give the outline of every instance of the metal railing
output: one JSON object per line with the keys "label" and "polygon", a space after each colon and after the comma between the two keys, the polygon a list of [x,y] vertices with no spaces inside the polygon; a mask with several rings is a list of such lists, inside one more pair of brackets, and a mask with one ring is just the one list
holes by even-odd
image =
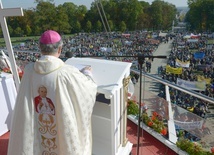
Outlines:
{"label": "metal railing", "polygon": [[[168,137],[165,137],[168,141],[174,144],[173,149],[175,152],[176,143],[179,138],[178,133],[181,130],[187,132],[187,135],[191,137],[196,141],[205,142],[205,149],[213,146],[206,146],[213,144],[214,140],[210,139],[210,135],[208,134],[214,133],[213,125],[214,117],[214,111],[210,113],[211,115],[208,120],[206,117],[202,117],[190,110],[182,107],[176,103],[171,102],[170,96],[170,88],[174,88],[172,90],[179,90],[179,91],[194,97],[195,100],[199,99],[206,102],[210,105],[214,106],[214,98],[212,98],[192,90],[189,90],[186,88],[181,87],[168,81],[163,79],[157,75],[153,75],[143,72],[142,73],[142,79],[141,79],[143,87],[142,90],[143,96],[141,101],[147,104],[151,114],[152,111],[157,111],[162,112],[162,116],[165,120],[168,127]],[[151,87],[149,85],[153,84],[155,83],[160,83],[166,86],[164,87],[165,91],[165,95],[164,98],[160,97],[156,93],[151,90],[147,90]],[[139,70],[132,69],[130,71],[140,75]],[[152,81],[144,80],[146,79],[150,79]],[[149,86],[146,89],[145,86],[145,85]],[[159,137],[158,140],[163,139]],[[182,116],[187,116],[185,121],[185,117]],[[179,111],[177,113],[174,111]],[[184,105],[187,103],[183,103]],[[164,140],[161,141],[164,142]]]}
{"label": "metal railing", "polygon": [[[147,78],[151,79],[157,82],[159,82],[163,84],[176,89],[186,93],[195,97],[203,100],[208,102],[212,104],[214,104],[214,98],[209,97],[205,95],[195,92],[195,91],[184,88],[172,83],[157,76],[145,73],[146,72],[142,72],[142,76],[146,77]],[[139,71],[137,70],[132,69],[131,71],[136,73],[139,74]]]}

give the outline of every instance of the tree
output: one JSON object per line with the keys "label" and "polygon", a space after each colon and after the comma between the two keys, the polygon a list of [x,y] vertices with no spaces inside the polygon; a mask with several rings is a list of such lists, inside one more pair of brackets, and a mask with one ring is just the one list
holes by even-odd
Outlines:
{"label": "tree", "polygon": [[92,27],[92,23],[89,21],[87,21],[85,28],[86,33],[87,32],[91,32]]}
{"label": "tree", "polygon": [[102,30],[102,23],[98,20],[96,23],[96,32],[101,32]]}
{"label": "tree", "polygon": [[167,29],[171,28],[173,20],[175,19],[176,11],[176,7],[173,5],[168,3],[164,3],[163,6],[163,14],[162,18],[163,20],[162,27],[163,29]]}
{"label": "tree", "polygon": [[[91,21],[89,22],[94,23],[92,26],[92,31],[97,31],[97,21],[101,22],[99,21],[102,19],[100,18],[98,10],[95,2],[92,2],[91,9],[87,11],[87,13],[85,15],[85,19],[83,20],[87,21]],[[86,23],[87,22],[83,23],[85,26]],[[102,23],[101,26],[102,28]]]}
{"label": "tree", "polygon": [[192,29],[195,29],[199,31],[204,31],[208,30],[213,31],[214,29],[214,10],[214,5],[213,0],[188,0],[188,4],[190,9],[188,13],[187,12],[186,20],[189,24],[190,23]]}
{"label": "tree", "polygon": [[23,30],[19,27],[17,27],[14,31],[14,35],[16,36],[20,36],[19,37],[23,35]]}
{"label": "tree", "polygon": [[62,6],[62,7],[67,15],[68,17],[68,22],[70,26],[70,32],[74,32],[77,30],[74,30],[75,24],[78,20],[76,16],[76,11],[77,13],[78,6],[71,2],[65,2]]}
{"label": "tree", "polygon": [[34,34],[40,34],[42,30],[41,31],[41,27],[40,27],[36,25],[36,27],[35,25],[33,30]]}
{"label": "tree", "polygon": [[151,7],[151,13],[150,11],[151,15],[150,13],[152,20],[154,29],[161,29],[162,27],[163,22],[163,18],[162,5],[163,1],[157,0],[156,0],[152,2]]}
{"label": "tree", "polygon": [[29,36],[30,34],[31,36],[32,30],[29,25],[26,25],[26,30],[25,35]]}
{"label": "tree", "polygon": [[35,25],[35,21],[36,17],[35,14],[36,16],[35,10],[24,10],[24,16],[22,17],[23,19],[23,25],[25,25],[24,33],[29,36],[32,35],[39,35],[39,32],[38,34],[34,32],[36,31],[34,29]]}
{"label": "tree", "polygon": [[150,25],[148,26],[152,27],[157,30],[165,30],[169,28],[172,24],[173,20],[175,19],[176,11],[176,7],[173,5],[169,3],[160,0],[157,0],[153,1],[149,9],[147,9],[149,17],[151,17]]}
{"label": "tree", "polygon": [[127,28],[126,25],[127,24],[123,21],[121,21],[120,26],[121,27],[119,27],[121,32],[125,32]]}
{"label": "tree", "polygon": [[148,13],[149,13],[150,6],[148,2],[141,1],[139,2],[142,7],[142,11],[139,15],[137,21],[136,29],[145,29],[149,28],[152,23],[151,19]]}
{"label": "tree", "polygon": [[65,33],[69,34],[71,32],[70,29],[71,31],[70,27],[71,27],[69,24],[68,15],[67,15],[65,10],[64,9],[62,5],[59,5],[56,9],[57,14],[56,12],[55,24],[54,24],[56,28],[55,30],[61,33]]}
{"label": "tree", "polygon": [[110,20],[108,21],[109,25],[111,31],[114,30],[114,25],[112,20]]}
{"label": "tree", "polygon": [[9,25],[8,24],[8,29],[11,36],[13,36],[13,31],[14,31],[12,27]]}
{"label": "tree", "polygon": [[85,16],[87,12],[87,10],[86,6],[82,5],[80,5],[77,9],[75,15],[77,20],[81,25],[82,28],[84,24],[84,22]]}
{"label": "tree", "polygon": [[74,26],[75,32],[78,33],[76,32],[81,32],[82,27],[81,26],[80,22],[78,21],[77,20]]}
{"label": "tree", "polygon": [[49,2],[44,2],[42,1],[38,3],[36,7],[36,19],[35,24],[41,27],[41,30],[44,31],[50,29],[54,29],[55,25],[57,10],[56,12],[55,4],[52,4],[52,3],[48,1]]}
{"label": "tree", "polygon": [[[79,32],[83,30],[83,29],[87,32],[95,31],[100,32],[104,30],[100,15],[96,3],[97,1],[92,2],[90,10],[87,10],[86,6],[82,5],[78,6],[71,2],[65,2],[63,5],[55,6],[54,0],[35,0],[34,2],[38,4],[35,9],[24,10],[24,17],[8,17],[7,20],[10,27],[11,36],[15,35],[14,30],[18,27],[22,29],[24,35],[39,35],[43,32],[48,29],[52,29],[66,34]],[[108,22],[104,21],[105,24],[108,31],[115,31],[119,30],[123,31],[128,30],[132,31],[137,29],[139,30],[148,28],[163,29],[167,29],[171,26],[172,22],[175,18],[176,10],[175,6],[169,3],[165,2],[161,0],[155,0],[151,5],[147,2],[135,0],[100,0],[103,7],[105,13],[105,17],[102,12],[103,18],[107,17],[106,18]],[[213,12],[213,5],[211,2],[214,0],[189,0],[190,2],[191,10],[187,16],[188,21],[191,23],[192,27],[204,29],[210,29],[214,27]],[[198,9],[202,10],[201,14]]]}

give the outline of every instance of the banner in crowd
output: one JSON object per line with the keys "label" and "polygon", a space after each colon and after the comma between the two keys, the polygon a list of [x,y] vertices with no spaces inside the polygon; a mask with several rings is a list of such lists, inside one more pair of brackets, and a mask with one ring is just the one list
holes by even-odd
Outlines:
{"label": "banner in crowd", "polygon": [[205,81],[207,83],[205,84],[210,84],[212,79],[210,78],[205,78],[205,77],[201,75],[197,75],[197,81],[202,82],[200,81]]}
{"label": "banner in crowd", "polygon": [[131,46],[132,45],[132,41],[125,41],[125,45]]}
{"label": "banner in crowd", "polygon": [[204,121],[203,120],[199,121],[185,122],[180,121],[176,120],[174,120],[174,122],[177,127],[175,128],[183,129],[189,131],[196,129],[201,129],[203,125]]}
{"label": "banner in crowd", "polygon": [[182,74],[182,68],[181,67],[177,68],[172,67],[168,65],[166,65],[166,71],[167,73],[178,74]]}
{"label": "banner in crowd", "polygon": [[206,87],[206,82],[204,81],[201,82],[197,81],[189,81],[183,80],[179,78],[177,78],[177,83],[176,84],[184,88],[191,90],[201,91],[205,91]]}
{"label": "banner in crowd", "polygon": [[197,70],[203,71],[204,70],[207,68],[210,68],[212,66],[210,65],[205,64],[203,65],[197,65]]}
{"label": "banner in crowd", "polygon": [[101,52],[112,52],[112,48],[102,47],[100,47]]}
{"label": "banner in crowd", "polygon": [[181,61],[178,59],[176,59],[176,66],[180,67],[189,68],[190,62],[190,61],[185,62]]}
{"label": "banner in crowd", "polygon": [[199,41],[197,40],[199,39],[187,39],[187,42],[194,42],[194,43]]}
{"label": "banner in crowd", "polygon": [[205,55],[205,53],[203,52],[195,52],[194,54],[194,58],[197,59],[203,59]]}
{"label": "banner in crowd", "polygon": [[124,33],[121,35],[127,38],[131,37],[130,36],[130,34],[124,34]]}

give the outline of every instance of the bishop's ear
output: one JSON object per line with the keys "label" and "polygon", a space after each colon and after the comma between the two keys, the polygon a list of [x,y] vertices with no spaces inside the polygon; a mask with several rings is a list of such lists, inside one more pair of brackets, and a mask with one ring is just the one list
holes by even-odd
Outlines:
{"label": "bishop's ear", "polygon": [[60,55],[62,51],[62,47],[61,45],[58,49],[58,54]]}

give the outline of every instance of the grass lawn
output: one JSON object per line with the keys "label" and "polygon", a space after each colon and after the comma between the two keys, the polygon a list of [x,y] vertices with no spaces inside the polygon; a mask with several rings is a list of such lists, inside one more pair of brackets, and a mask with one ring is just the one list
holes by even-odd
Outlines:
{"label": "grass lawn", "polygon": [[[25,43],[26,41],[34,39],[32,40],[38,40],[39,38],[39,36],[33,36],[31,37],[12,37],[10,38],[11,40],[12,45],[16,45],[21,43]],[[4,38],[0,38],[0,47],[6,47],[5,41]]]}

